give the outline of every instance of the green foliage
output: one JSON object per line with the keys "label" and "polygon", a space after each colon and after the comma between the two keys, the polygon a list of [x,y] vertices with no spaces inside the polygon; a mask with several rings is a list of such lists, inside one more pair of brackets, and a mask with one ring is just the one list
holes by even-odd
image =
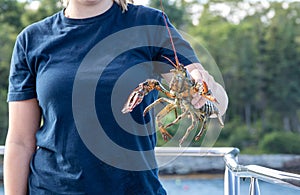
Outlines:
{"label": "green foliage", "polygon": [[[7,104],[4,104],[0,106],[0,138],[0,145],[4,145],[5,141],[5,136],[6,138],[7,129],[6,131],[8,124],[8,113]],[[7,91],[5,90],[0,90],[0,103],[1,103],[6,101],[6,97]]]}
{"label": "green foliage", "polygon": [[0,46],[1,44],[0,51],[0,145],[4,144],[4,139],[6,135],[8,119],[8,113],[6,101],[6,98],[8,82],[9,66],[8,66],[10,59],[15,38],[16,35],[14,27],[9,25],[6,23],[0,23]]}
{"label": "green foliage", "polygon": [[[191,19],[189,16],[189,8],[192,4],[193,3],[189,3],[183,0],[179,0],[181,1],[162,1],[162,4],[166,15],[168,15],[169,19],[174,26],[181,29],[185,27],[191,23]],[[161,10],[161,4],[160,0],[151,0],[150,2],[150,6]]]}
{"label": "green foliage", "polygon": [[242,151],[247,148],[250,147],[256,143],[256,135],[251,131],[249,129],[243,122],[242,124],[242,119],[238,117],[236,117],[236,118],[226,124],[221,133],[220,136],[215,145],[218,146],[237,147]]}
{"label": "green foliage", "polygon": [[24,24],[26,26],[34,22],[38,21],[51,15],[56,12],[57,12],[62,9],[62,5],[61,5],[60,1],[56,0],[40,0],[40,5],[37,10],[27,8],[26,13],[27,14],[23,14],[21,20],[23,25]]}
{"label": "green foliage", "polygon": [[20,16],[23,15],[25,8],[24,9],[25,4],[20,2],[16,0],[0,0],[0,24],[3,25],[8,25],[13,28],[14,28],[18,31],[20,31],[21,30],[23,26],[21,20],[20,21]]}
{"label": "green foliage", "polygon": [[[192,28],[191,32],[194,36],[199,38],[211,53],[222,72],[230,101],[230,105],[227,114],[231,120],[242,115],[242,122],[249,128],[257,121],[262,121],[262,128],[269,127],[269,124],[275,122],[278,124],[277,128],[293,131],[299,131],[299,118],[296,114],[299,103],[299,85],[300,81],[299,76],[299,50],[300,44],[299,39],[300,35],[299,30],[299,2],[290,3],[288,9],[282,9],[281,3],[273,3],[267,8],[258,10],[254,15],[249,15],[242,20],[237,24],[230,22],[230,13],[227,17],[212,11],[211,13],[210,8],[214,3],[211,1],[204,5],[204,10],[199,21],[199,25]],[[239,4],[232,0],[228,5],[232,6],[232,10],[239,8]],[[274,13],[273,18],[268,17],[270,13]],[[260,2],[252,6],[260,7]]]}
{"label": "green foliage", "polygon": [[[283,10],[282,3],[271,3],[269,7],[263,8],[260,2],[252,3],[251,6],[258,8],[254,14],[248,15],[237,23],[231,22],[231,15],[234,11],[225,16],[217,11],[211,11],[211,7],[221,2],[217,1],[210,1],[203,5],[203,9],[201,17],[197,26],[190,26],[189,31],[194,38],[202,43],[206,47],[213,57],[222,72],[230,102],[227,114],[227,121],[215,146],[234,146],[238,147],[243,151],[253,152],[254,151],[259,152],[258,144],[264,135],[272,132],[276,129],[283,129],[287,131],[291,131],[297,134],[300,132],[299,102],[300,78],[299,68],[300,36],[299,27],[300,3],[296,2],[290,3],[288,7]],[[240,10],[238,1],[223,2],[230,6],[232,10]],[[274,16],[270,17],[270,13],[274,13]]]}
{"label": "green foliage", "polygon": [[262,140],[259,144],[259,148],[263,151],[267,153],[277,153],[296,154],[300,154],[300,144],[299,139],[300,141],[300,135],[295,133],[287,132],[276,131],[265,135]]}

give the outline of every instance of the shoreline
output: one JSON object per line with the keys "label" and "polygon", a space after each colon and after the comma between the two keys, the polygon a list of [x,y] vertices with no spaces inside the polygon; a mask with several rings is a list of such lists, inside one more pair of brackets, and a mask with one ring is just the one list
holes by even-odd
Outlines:
{"label": "shoreline", "polygon": [[[225,170],[225,165],[223,157],[217,157],[203,156],[199,157],[187,156],[180,156],[180,155],[176,157],[158,156],[157,159],[159,169],[159,173],[160,177],[184,176],[188,175],[191,177],[210,175],[210,176],[218,176],[223,174]],[[280,154],[270,154],[256,155],[240,154],[238,157],[239,164],[244,165],[259,165],[268,168],[276,169],[276,170],[299,174],[300,172],[300,155]],[[0,161],[0,183],[3,178],[3,165]]]}
{"label": "shoreline", "polygon": [[[220,174],[224,173],[225,169],[225,163],[222,157],[213,157],[207,156],[201,157],[183,156],[179,156],[174,158],[160,156],[156,158],[159,166],[160,174],[163,175],[176,175],[199,174],[206,174],[204,173],[213,174]],[[294,173],[300,173],[300,155],[280,154],[272,154],[254,155],[240,154],[238,157],[238,162],[242,165],[257,165],[262,166],[268,168]]]}

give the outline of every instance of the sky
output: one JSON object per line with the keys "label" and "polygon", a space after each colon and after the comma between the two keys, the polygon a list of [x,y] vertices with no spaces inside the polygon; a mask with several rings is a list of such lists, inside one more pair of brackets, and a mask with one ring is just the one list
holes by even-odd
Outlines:
{"label": "sky", "polygon": [[139,4],[144,5],[149,1],[147,0],[134,0],[134,4]]}

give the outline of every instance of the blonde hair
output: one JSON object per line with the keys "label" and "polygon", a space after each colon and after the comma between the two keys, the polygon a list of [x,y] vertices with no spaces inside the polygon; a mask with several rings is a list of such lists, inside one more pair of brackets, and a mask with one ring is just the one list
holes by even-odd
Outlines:
{"label": "blonde hair", "polygon": [[[120,5],[124,13],[124,11],[127,11],[127,6],[129,2],[132,3],[133,3],[133,0],[114,0],[116,3]],[[66,7],[67,7],[70,0],[61,0],[63,1],[63,5]]]}
{"label": "blonde hair", "polygon": [[133,3],[133,0],[113,0],[122,7],[123,12],[128,10],[127,9],[128,2]]}

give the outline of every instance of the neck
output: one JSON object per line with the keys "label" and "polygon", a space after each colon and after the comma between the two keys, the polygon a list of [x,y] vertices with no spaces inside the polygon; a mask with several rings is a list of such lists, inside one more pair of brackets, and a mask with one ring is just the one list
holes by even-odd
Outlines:
{"label": "neck", "polygon": [[91,17],[99,15],[107,11],[113,4],[113,0],[103,0],[91,3],[89,2],[84,3],[73,0],[70,0],[70,1],[66,9],[65,10],[65,16],[69,18],[78,19],[82,19]]}

